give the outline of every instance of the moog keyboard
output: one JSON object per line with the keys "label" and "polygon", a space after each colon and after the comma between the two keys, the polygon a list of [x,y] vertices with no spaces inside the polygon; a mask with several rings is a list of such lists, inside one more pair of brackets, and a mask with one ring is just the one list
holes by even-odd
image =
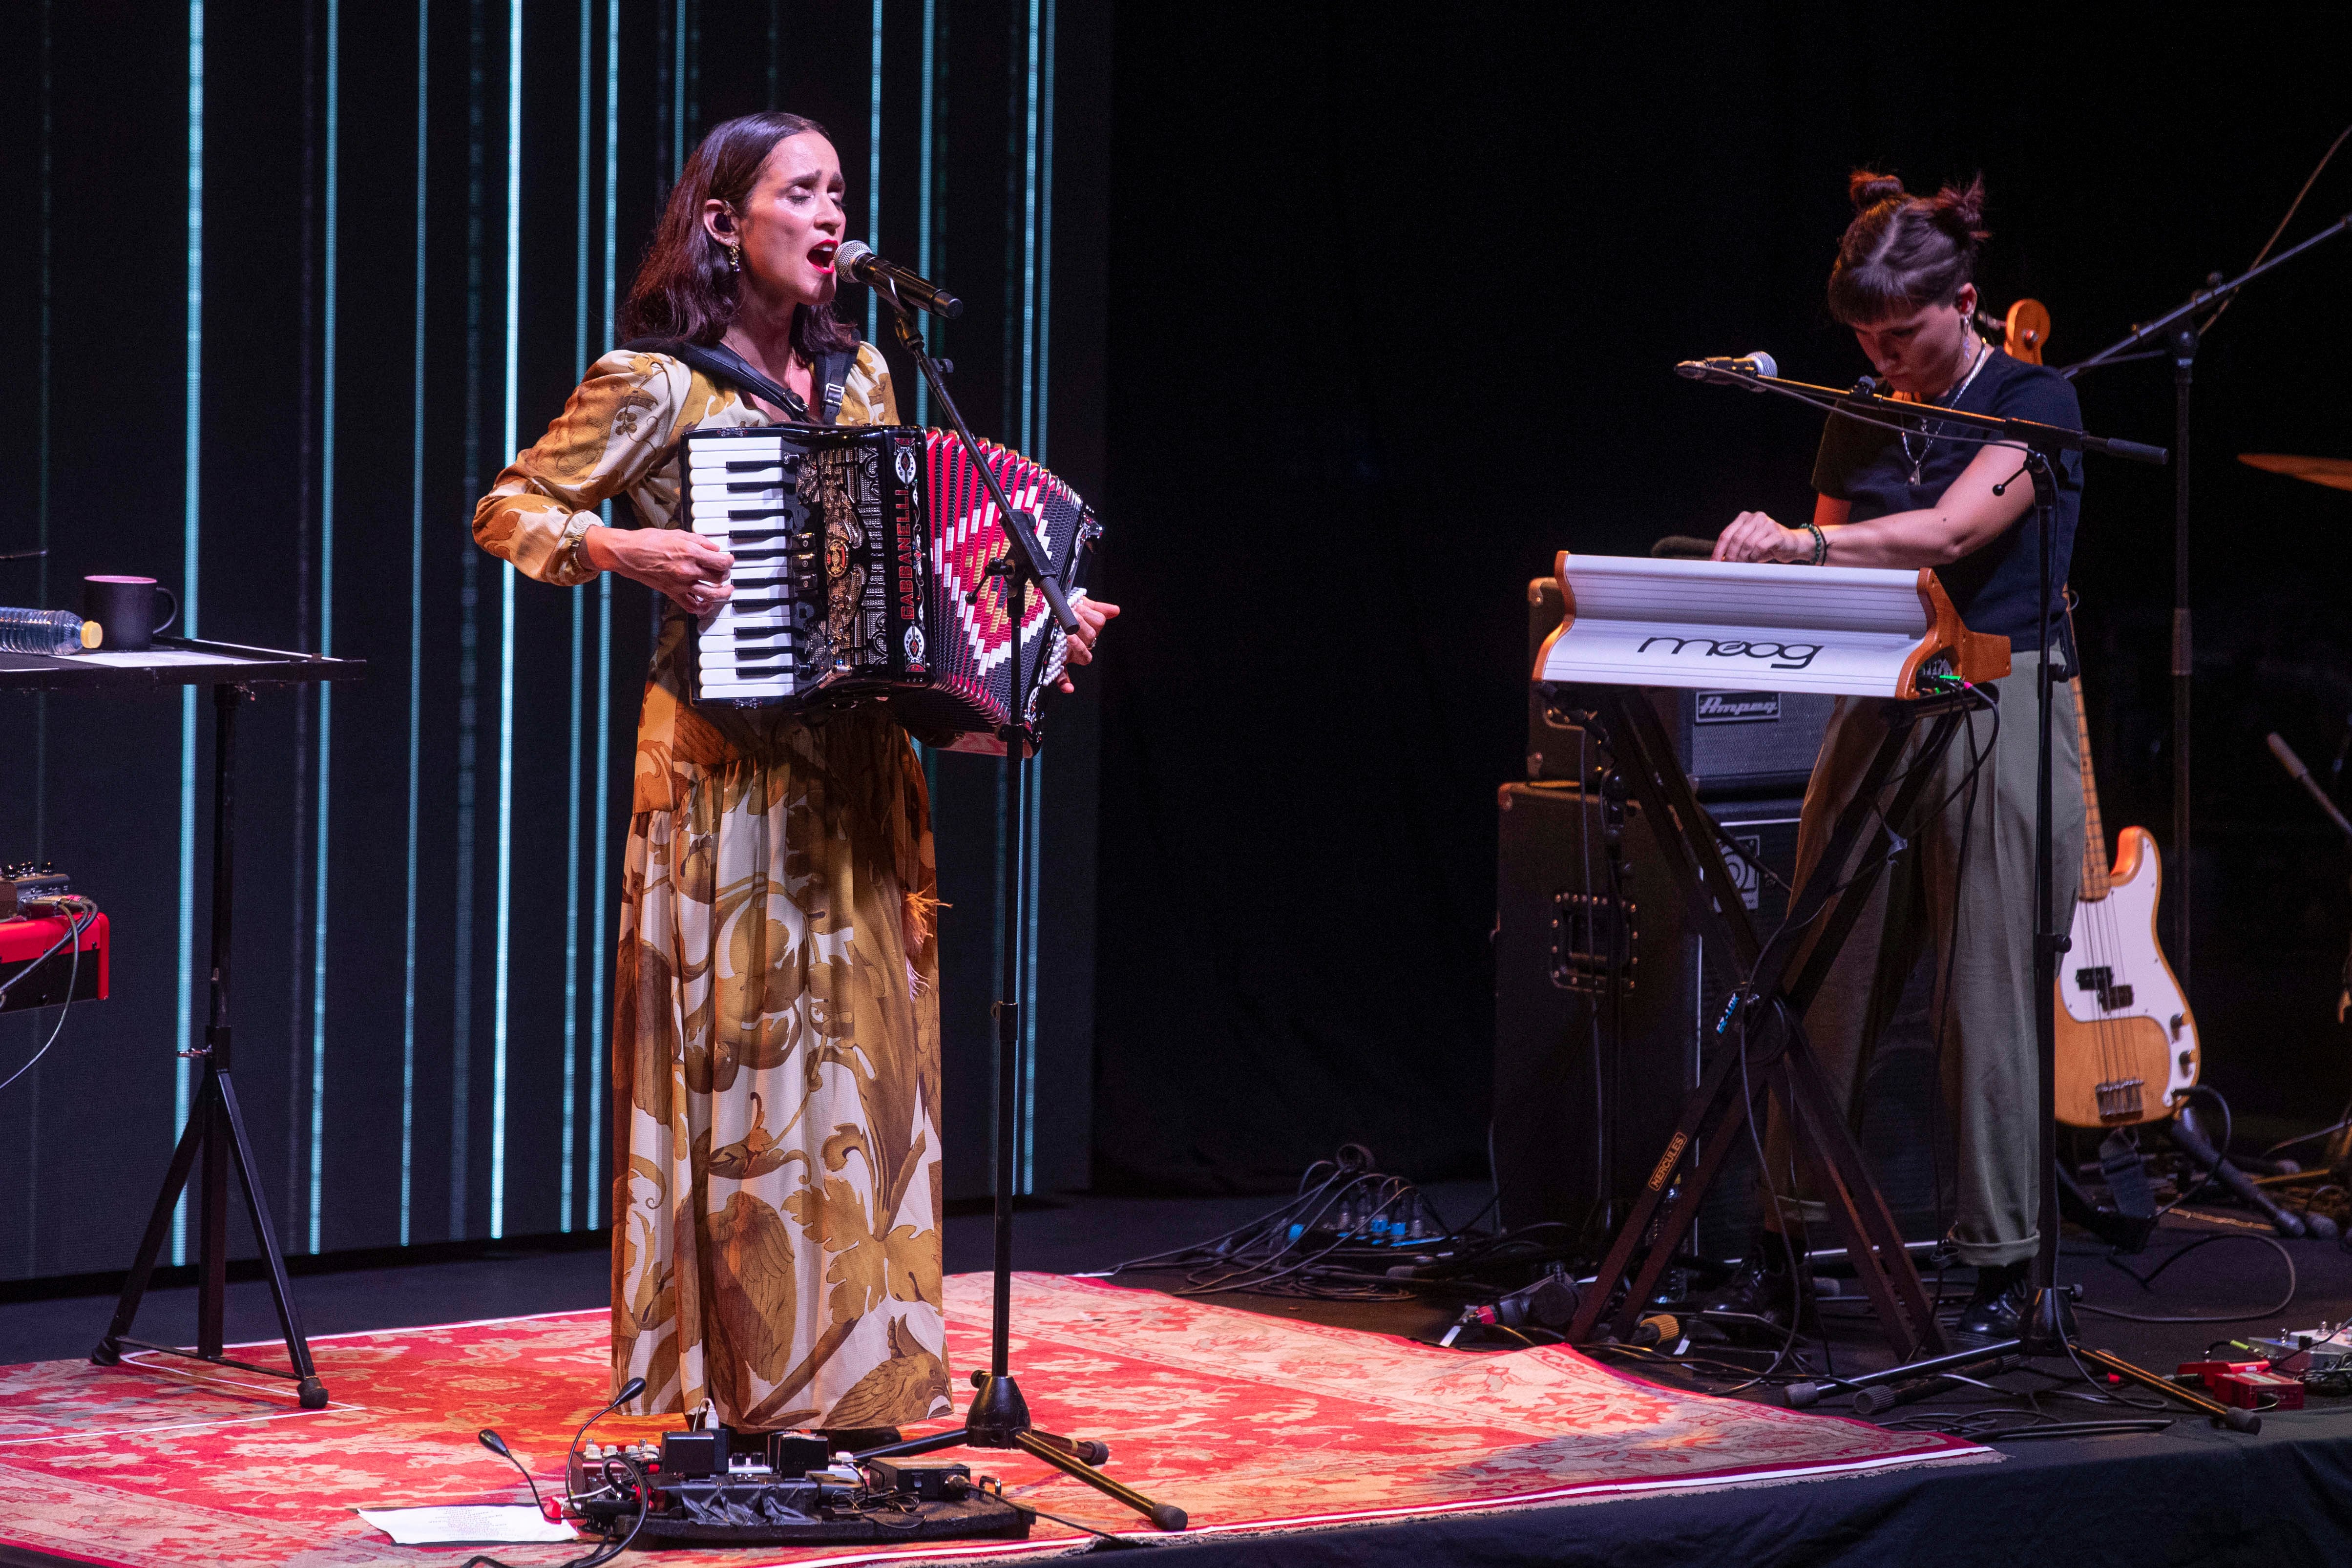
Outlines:
{"label": "moog keyboard", "polygon": [[1921,698],[1959,682],[1980,683],[2010,673],[2009,640],[1968,631],[1932,570],[1821,567],[1577,555],[1563,550],[1554,562],[1564,601],[1561,625],[1544,643],[1532,674],[1535,681]]}
{"label": "moog keyboard", "polygon": [[[699,626],[693,699],[699,703],[806,708],[882,699],[910,730],[957,734],[956,749],[997,750],[1013,709],[1006,580],[990,570],[1007,547],[974,456],[953,434],[907,427],[773,425],[693,431],[685,440],[684,523],[732,552],[734,595]],[[985,442],[980,451],[1013,506],[1035,517],[1047,564],[1066,595],[1074,594],[1099,524],[1076,493],[1039,465]],[[1066,640],[1038,594],[1032,594],[1020,630],[1025,671],[1045,666],[1029,701],[1061,671]]]}

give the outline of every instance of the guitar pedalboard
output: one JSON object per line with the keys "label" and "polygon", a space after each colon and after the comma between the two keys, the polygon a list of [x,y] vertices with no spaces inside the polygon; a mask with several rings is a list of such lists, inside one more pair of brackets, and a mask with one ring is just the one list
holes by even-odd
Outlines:
{"label": "guitar pedalboard", "polygon": [[109,994],[110,935],[108,918],[90,900],[73,892],[70,878],[49,864],[0,864],[0,1013],[59,1006],[71,1001],[104,999]]}

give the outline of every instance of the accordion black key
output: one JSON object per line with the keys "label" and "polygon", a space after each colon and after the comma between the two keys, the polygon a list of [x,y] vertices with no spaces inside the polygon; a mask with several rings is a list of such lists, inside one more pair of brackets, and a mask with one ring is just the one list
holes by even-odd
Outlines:
{"label": "accordion black key", "polygon": [[[1076,595],[1099,526],[1077,494],[1046,470],[1013,452],[983,442],[978,460],[954,434],[900,426],[783,425],[695,430],[684,441],[683,523],[731,552],[733,597],[699,624],[690,695],[697,704],[824,708],[881,699],[910,731],[957,737],[956,749],[999,750],[1013,712],[1007,580],[989,570],[1008,548],[978,465],[984,460],[1013,506],[1036,517],[1047,568],[1066,595]],[[1024,672],[1045,671],[1032,684],[1025,719],[1034,721],[1037,695],[1062,669],[1066,640],[1038,593],[1031,593],[1020,632]]]}

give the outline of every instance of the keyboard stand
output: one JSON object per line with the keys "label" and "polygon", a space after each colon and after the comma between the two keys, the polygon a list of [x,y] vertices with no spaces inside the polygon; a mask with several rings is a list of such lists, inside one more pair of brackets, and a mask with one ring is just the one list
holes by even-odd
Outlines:
{"label": "keyboard stand", "polygon": [[[1654,707],[1635,687],[1595,686],[1577,690],[1598,700],[1589,715],[1593,729],[1650,821],[1675,883],[1704,938],[1723,944],[1736,971],[1750,978],[1717,1024],[1724,1045],[1684,1103],[1675,1133],[1643,1186],[1569,1330],[1571,1343],[1628,1339],[1737,1143],[1761,1132],[1766,1094],[1778,1094],[1788,1114],[1792,1145],[1810,1191],[1823,1202],[1899,1361],[1942,1354],[1947,1349],[1928,1295],[1905,1249],[1903,1238],[1804,1035],[1801,1020],[1889,860],[1903,846],[1889,823],[1911,824],[1932,768],[1981,698],[1970,692],[1882,704],[1888,731],[1776,935],[1761,943],[1723,861],[1719,844]],[[1905,770],[1883,815],[1874,810],[1916,730],[1929,725],[1914,765]],[[1647,1250],[1614,1312],[1611,1300],[1645,1247]],[[1817,922],[1822,927],[1807,950],[1806,936]]]}

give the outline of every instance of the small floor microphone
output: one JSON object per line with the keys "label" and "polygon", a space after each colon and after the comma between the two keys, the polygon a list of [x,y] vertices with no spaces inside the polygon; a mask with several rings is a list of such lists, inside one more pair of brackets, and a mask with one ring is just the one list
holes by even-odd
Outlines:
{"label": "small floor microphone", "polygon": [[843,240],[836,248],[835,261],[836,272],[898,299],[902,303],[950,319],[960,317],[964,307],[960,299],[911,270],[885,260],[861,241]]}

